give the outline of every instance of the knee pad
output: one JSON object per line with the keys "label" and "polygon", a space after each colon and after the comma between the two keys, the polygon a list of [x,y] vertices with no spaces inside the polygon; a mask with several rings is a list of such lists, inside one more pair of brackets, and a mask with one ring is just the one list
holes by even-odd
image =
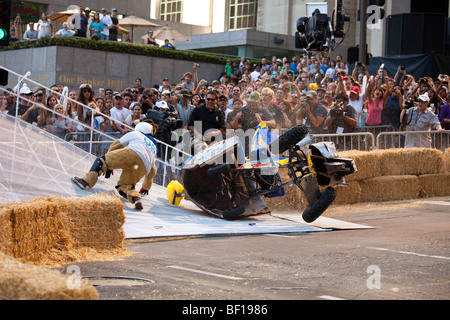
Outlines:
{"label": "knee pad", "polygon": [[106,165],[105,159],[106,160],[105,156],[103,156],[98,158],[97,158],[93,164],[90,170],[90,172],[97,172],[99,176],[105,171]]}

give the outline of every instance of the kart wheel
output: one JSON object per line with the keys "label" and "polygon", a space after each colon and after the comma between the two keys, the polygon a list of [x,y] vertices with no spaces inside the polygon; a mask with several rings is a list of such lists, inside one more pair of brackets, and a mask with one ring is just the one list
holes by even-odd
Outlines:
{"label": "kart wheel", "polygon": [[314,221],[321,216],[322,213],[329,207],[336,197],[336,190],[332,187],[327,187],[316,202],[312,206],[308,206],[304,211],[302,216],[305,222],[310,223]]}
{"label": "kart wheel", "polygon": [[209,177],[214,178],[220,175],[221,174],[228,172],[230,169],[229,165],[225,164],[221,164],[210,168],[207,171],[207,173]]}
{"label": "kart wheel", "polygon": [[307,127],[303,125],[298,125],[293,127],[278,137],[270,146],[270,150],[273,152],[277,150],[276,148],[278,147],[278,153],[281,154],[300,141],[307,135],[308,131]]}
{"label": "kart wheel", "polygon": [[245,212],[245,208],[241,206],[242,207],[237,207],[225,210],[222,213],[223,218],[227,220],[231,220],[238,217],[239,216]]}

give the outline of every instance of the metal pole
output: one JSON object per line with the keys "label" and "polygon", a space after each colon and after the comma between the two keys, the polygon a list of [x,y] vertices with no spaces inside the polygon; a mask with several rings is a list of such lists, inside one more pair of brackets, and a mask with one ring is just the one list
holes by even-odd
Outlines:
{"label": "metal pole", "polygon": [[359,52],[359,61],[365,64],[367,64],[366,57],[367,59],[367,49],[366,45],[367,41],[367,0],[360,0],[359,2],[360,18],[360,31]]}

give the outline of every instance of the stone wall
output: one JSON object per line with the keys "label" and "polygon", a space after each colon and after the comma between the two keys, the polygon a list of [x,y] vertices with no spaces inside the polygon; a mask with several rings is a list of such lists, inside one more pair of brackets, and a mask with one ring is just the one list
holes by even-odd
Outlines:
{"label": "stone wall", "polygon": [[[136,78],[141,78],[144,87],[151,87],[155,84],[161,84],[163,79],[167,77],[172,83],[178,83],[184,73],[188,71],[193,72],[193,65],[196,61],[177,60],[120,53],[116,53],[59,46],[49,46],[51,47],[34,48],[0,52],[0,65],[22,75],[31,70],[31,79],[49,87],[54,84],[60,84],[77,90],[82,83],[91,83],[95,89],[102,88],[110,88],[114,90],[121,90],[134,85]],[[201,63],[198,72],[199,80],[205,79],[210,83],[219,77],[224,68],[223,65]],[[8,87],[13,87],[17,82],[17,77],[10,74],[9,78]],[[34,85],[28,85],[34,90]]]}

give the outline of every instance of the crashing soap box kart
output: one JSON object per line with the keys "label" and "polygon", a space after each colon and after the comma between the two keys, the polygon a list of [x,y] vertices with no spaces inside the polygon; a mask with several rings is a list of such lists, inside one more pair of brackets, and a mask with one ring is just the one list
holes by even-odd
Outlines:
{"label": "crashing soap box kart", "polygon": [[[252,146],[249,160],[245,158],[243,149],[237,136],[210,145],[200,153],[193,156],[186,161],[181,171],[181,181],[186,199],[190,200],[205,212],[229,220],[241,217],[271,212],[265,204],[263,197],[285,196],[285,186],[296,184],[305,195],[308,205],[303,214],[303,219],[309,223],[317,219],[329,206],[334,200],[336,196],[335,185],[346,185],[343,177],[357,171],[354,161],[350,159],[339,158],[333,143],[325,142],[310,144],[311,140],[306,127],[301,125],[292,128],[275,139],[268,137],[269,133],[263,122],[257,129],[252,141]],[[290,181],[282,181],[277,171],[281,168],[287,168]],[[173,203],[180,194],[172,190],[168,200]],[[280,158],[274,156],[269,150],[278,150],[278,154],[287,153],[287,156]],[[320,186],[328,186],[322,193]],[[269,149],[267,140],[272,141]]]}

